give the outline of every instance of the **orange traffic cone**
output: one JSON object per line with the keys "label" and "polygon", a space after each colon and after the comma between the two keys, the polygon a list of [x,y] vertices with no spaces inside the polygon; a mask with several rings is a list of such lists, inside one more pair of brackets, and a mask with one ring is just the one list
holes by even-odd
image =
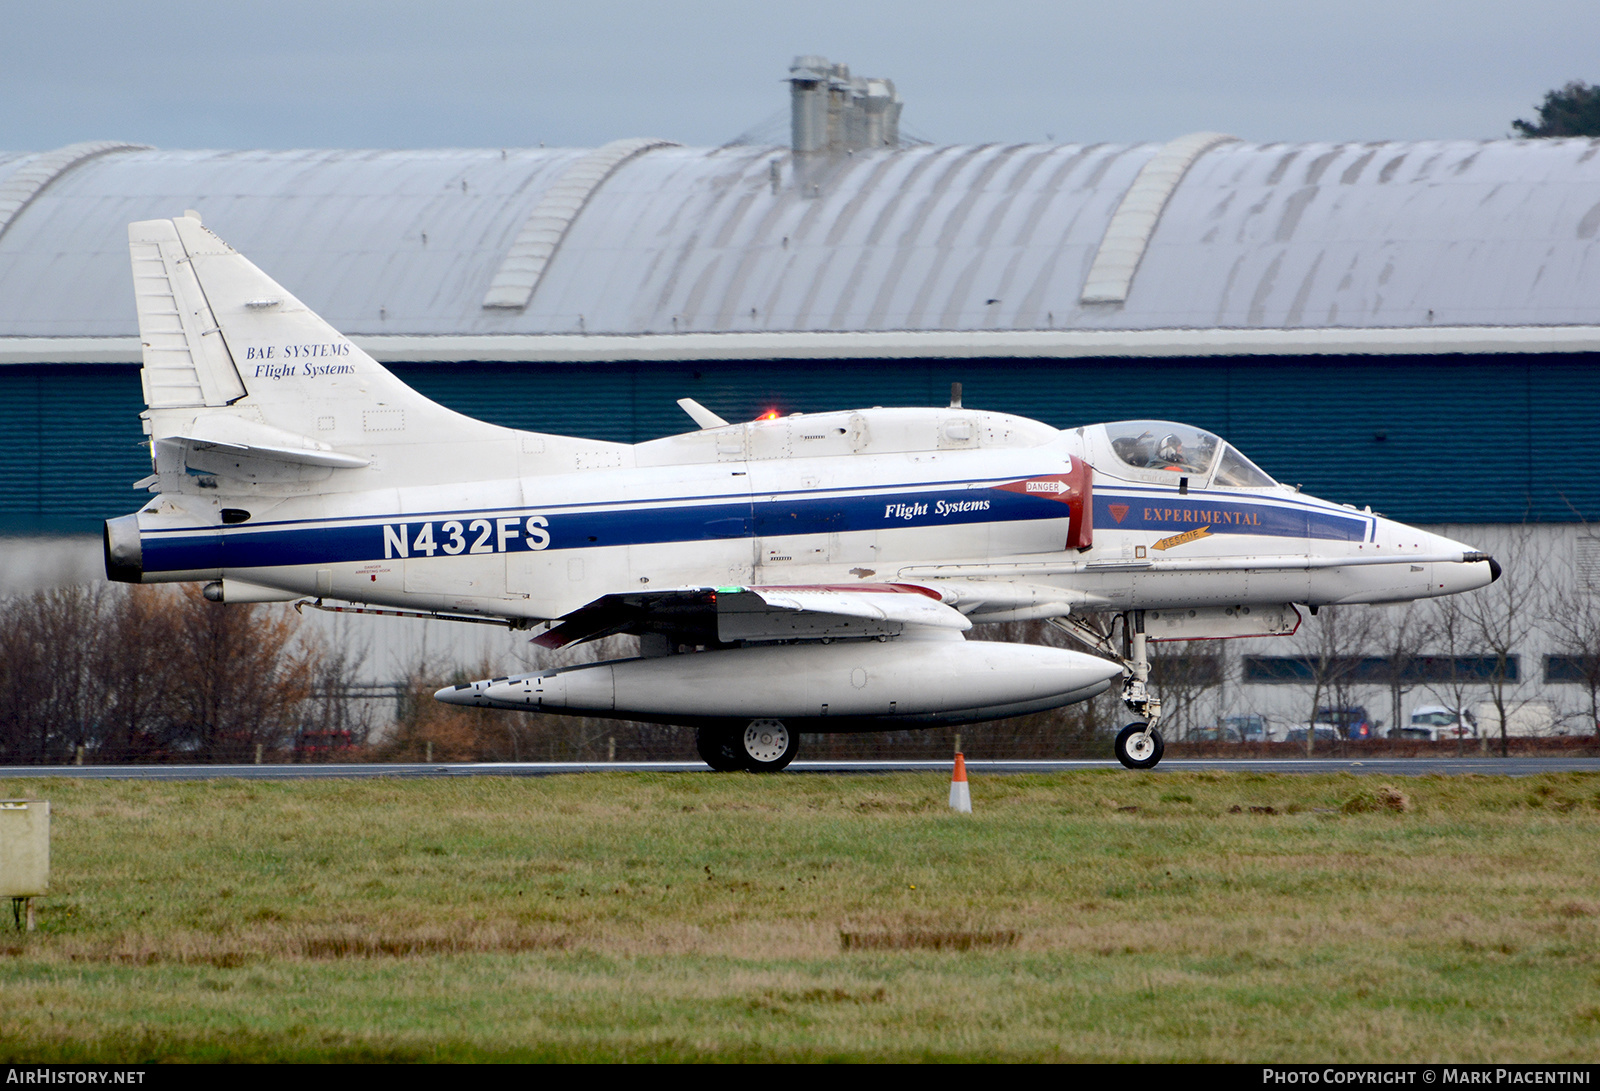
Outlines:
{"label": "orange traffic cone", "polygon": [[970,814],[972,810],[971,800],[964,759],[961,753],[955,753],[953,776],[950,792],[949,803],[951,809],[959,813]]}

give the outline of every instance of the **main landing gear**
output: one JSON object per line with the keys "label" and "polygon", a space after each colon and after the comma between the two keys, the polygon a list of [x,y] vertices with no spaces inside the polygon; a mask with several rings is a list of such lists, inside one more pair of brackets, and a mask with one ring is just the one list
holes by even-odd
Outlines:
{"label": "main landing gear", "polygon": [[774,719],[752,720],[743,730],[700,728],[697,732],[697,750],[704,761],[715,771],[776,772],[786,767],[795,757],[799,743],[798,733],[789,730],[782,721]]}
{"label": "main landing gear", "polygon": [[1114,751],[1119,761],[1129,769],[1149,769],[1157,765],[1164,754],[1164,742],[1156,727],[1161,714],[1161,701],[1150,695],[1148,684],[1150,668],[1144,622],[1144,610],[1133,610],[1122,614],[1124,636],[1122,653],[1118,654],[1109,634],[1100,632],[1079,618],[1071,617],[1055,621],[1057,626],[1102,653],[1122,661],[1125,677],[1121,695],[1123,702],[1139,720],[1125,726],[1116,737]]}

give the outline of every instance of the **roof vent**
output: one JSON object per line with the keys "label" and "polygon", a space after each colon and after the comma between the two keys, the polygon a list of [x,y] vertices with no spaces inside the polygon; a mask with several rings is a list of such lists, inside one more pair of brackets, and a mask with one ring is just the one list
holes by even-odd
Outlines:
{"label": "roof vent", "polygon": [[833,64],[819,55],[797,56],[790,67],[792,148],[795,153],[822,153],[841,154],[850,151],[899,146],[899,120],[903,105],[891,80],[851,76],[847,64]]}

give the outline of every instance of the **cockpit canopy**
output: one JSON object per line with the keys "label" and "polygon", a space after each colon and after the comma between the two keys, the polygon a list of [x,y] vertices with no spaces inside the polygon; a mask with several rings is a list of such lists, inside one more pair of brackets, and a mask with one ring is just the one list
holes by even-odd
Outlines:
{"label": "cockpit canopy", "polygon": [[1102,458],[1097,461],[1097,468],[1114,476],[1148,480],[1171,480],[1176,476],[1189,476],[1197,487],[1203,487],[1210,476],[1209,486],[1263,488],[1274,487],[1277,483],[1233,447],[1212,433],[1182,423],[1146,420],[1117,422],[1103,425],[1105,443],[1120,466]]}

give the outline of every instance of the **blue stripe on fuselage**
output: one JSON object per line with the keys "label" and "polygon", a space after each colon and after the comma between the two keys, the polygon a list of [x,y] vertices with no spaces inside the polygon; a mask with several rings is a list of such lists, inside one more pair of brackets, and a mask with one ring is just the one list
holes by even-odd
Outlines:
{"label": "blue stripe on fuselage", "polygon": [[[527,551],[535,548],[530,516],[545,520],[538,529],[549,537],[536,551],[612,546],[678,543],[772,536],[1068,518],[1068,507],[1049,498],[989,488],[928,489],[912,485],[903,489],[873,494],[804,498],[790,494],[759,499],[688,503],[678,500],[623,509],[565,511],[527,507],[438,518],[397,517],[376,522],[312,521],[245,528],[206,528],[145,534],[143,544],[146,572],[275,567],[400,559],[396,541],[403,536],[408,556],[448,556]],[[430,527],[431,553],[414,548],[425,527]],[[443,551],[446,541],[464,543],[453,554]]]}
{"label": "blue stripe on fuselage", "polygon": [[1151,494],[1123,493],[1100,490],[1094,496],[1094,526],[1106,530],[1136,530],[1178,533],[1208,526],[1212,534],[1234,534],[1364,542],[1374,521],[1370,517],[1348,516],[1312,506],[1253,503],[1223,495],[1178,496],[1175,491]]}
{"label": "blue stripe on fuselage", "polygon": [[[871,531],[894,528],[1067,519],[1069,508],[1051,497],[1008,491],[981,481],[976,488],[914,486],[848,495],[765,494],[751,501],[721,496],[708,502],[676,498],[620,509],[526,507],[456,514],[434,513],[368,521],[314,520],[229,528],[212,527],[149,533],[143,536],[144,568],[151,572],[297,566],[401,559],[395,542],[403,535],[408,556],[447,556],[530,551],[536,541],[529,517],[542,518],[549,549],[677,543],[772,536]],[[1209,524],[1212,532],[1357,541],[1366,538],[1370,518],[1347,517],[1309,506],[1253,503],[1241,498],[1178,497],[1175,490],[1095,493],[1095,524],[1101,528],[1180,532]],[[433,553],[413,548],[424,527],[429,527]],[[452,538],[463,543],[457,554],[443,551]],[[1111,505],[1127,507],[1118,521]],[[451,522],[462,524],[459,531],[445,532]]]}

